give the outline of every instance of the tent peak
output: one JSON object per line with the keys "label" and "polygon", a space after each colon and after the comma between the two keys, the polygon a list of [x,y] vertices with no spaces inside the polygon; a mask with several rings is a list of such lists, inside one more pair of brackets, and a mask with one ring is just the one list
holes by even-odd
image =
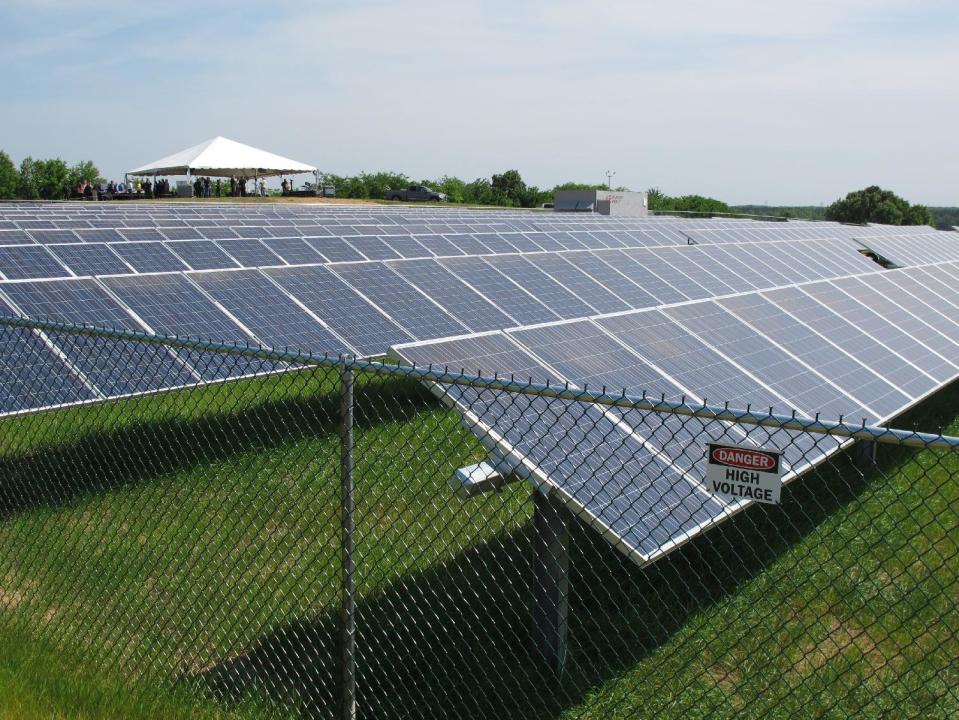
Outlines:
{"label": "tent peak", "polygon": [[183,175],[188,173],[222,177],[231,176],[269,176],[316,172],[316,167],[259,149],[219,135],[208,140],[156,161],[129,171],[127,175]]}

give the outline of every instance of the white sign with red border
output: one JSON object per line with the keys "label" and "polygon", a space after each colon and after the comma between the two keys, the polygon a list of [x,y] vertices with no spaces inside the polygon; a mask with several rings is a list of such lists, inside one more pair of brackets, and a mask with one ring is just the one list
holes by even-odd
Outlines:
{"label": "white sign with red border", "polygon": [[746,499],[769,504],[779,504],[782,484],[781,474],[781,453],[777,451],[732,445],[710,443],[707,447],[707,468],[706,481],[710,492],[727,499],[738,500]]}

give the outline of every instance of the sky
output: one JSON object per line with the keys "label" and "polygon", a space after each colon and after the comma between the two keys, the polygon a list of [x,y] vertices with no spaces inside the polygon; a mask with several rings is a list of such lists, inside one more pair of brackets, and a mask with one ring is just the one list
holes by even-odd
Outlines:
{"label": "sky", "polygon": [[119,179],[125,171],[220,134],[340,174],[392,169],[418,179],[453,175],[469,180],[514,168],[531,184],[547,188],[564,181],[604,182],[606,170],[616,171],[612,183],[639,190],[655,186],[670,194],[705,194],[736,204],[818,205],[874,183],[926,205],[959,205],[959,4],[954,0],[673,0],[667,3],[642,0],[492,0],[453,3],[424,0],[161,2],[64,3],[57,0],[0,0],[0,99],[0,145],[17,163],[25,156],[94,160],[106,176]]}

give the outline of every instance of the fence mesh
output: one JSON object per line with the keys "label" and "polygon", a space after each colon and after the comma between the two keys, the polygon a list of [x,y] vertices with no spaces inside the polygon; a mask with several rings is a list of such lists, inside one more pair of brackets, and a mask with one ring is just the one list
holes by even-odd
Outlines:
{"label": "fence mesh", "polygon": [[[702,460],[704,433],[832,455],[785,488],[781,505],[753,505],[643,568],[583,522],[569,520],[568,561],[563,578],[543,576],[543,529],[563,511],[521,478],[465,499],[449,487],[455,470],[487,459],[488,449],[420,374],[370,362],[290,360],[266,351],[227,352],[197,343],[156,343],[63,328],[49,338],[73,360],[76,384],[105,375],[144,387],[176,384],[185,364],[168,362],[173,352],[204,379],[247,377],[0,417],[0,643],[26,673],[74,678],[74,688],[112,687],[110,698],[128,693],[137,714],[162,716],[333,717],[407,718],[754,717],[959,717],[959,455],[951,438],[889,432],[877,438],[875,454],[856,446],[834,453],[849,438],[838,432],[785,431],[771,415],[758,425],[753,414],[738,422],[624,401],[608,411],[678,444],[691,464]],[[503,411],[535,405],[550,428],[588,422],[590,402],[506,389],[466,375],[477,403],[495,394]],[[42,402],[65,396],[38,362],[16,356],[6,358],[6,396]],[[899,420],[901,424],[957,433],[956,390],[949,387]],[[551,594],[561,593],[557,637],[543,636],[541,617]],[[556,637],[565,646],[565,661],[557,672]],[[32,330],[0,325],[6,335]]]}

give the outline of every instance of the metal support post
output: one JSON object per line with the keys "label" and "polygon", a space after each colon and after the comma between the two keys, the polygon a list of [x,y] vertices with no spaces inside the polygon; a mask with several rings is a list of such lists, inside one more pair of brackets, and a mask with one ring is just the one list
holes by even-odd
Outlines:
{"label": "metal support post", "polygon": [[877,456],[877,443],[869,440],[858,440],[856,443],[856,463],[860,471],[864,473],[871,469],[875,465]]}
{"label": "metal support post", "polygon": [[534,510],[533,566],[533,641],[540,656],[557,677],[562,674],[566,661],[567,647],[569,588],[568,568],[569,564],[569,536],[570,512],[558,500],[536,490],[533,494]]}
{"label": "metal support post", "polygon": [[354,720],[356,716],[355,627],[354,491],[353,472],[354,381],[354,374],[351,365],[346,365],[341,370],[341,490],[340,503],[341,525],[341,603],[340,626],[341,680],[341,719]]}

